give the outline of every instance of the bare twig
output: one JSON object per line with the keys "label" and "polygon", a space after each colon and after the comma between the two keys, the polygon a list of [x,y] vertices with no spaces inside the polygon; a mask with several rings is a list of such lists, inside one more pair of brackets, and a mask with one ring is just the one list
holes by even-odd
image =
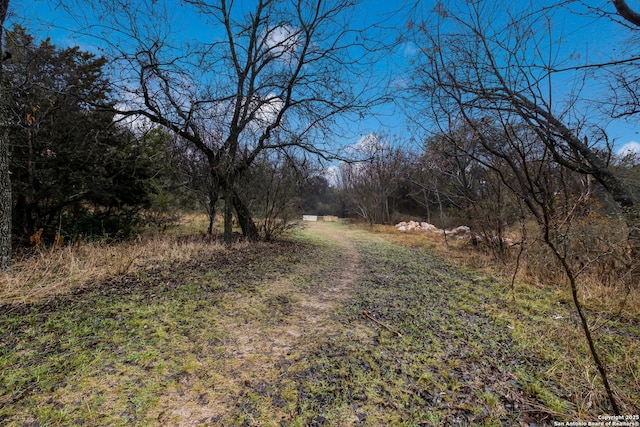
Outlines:
{"label": "bare twig", "polygon": [[368,311],[363,311],[363,316],[371,320],[377,324],[385,328],[399,337],[402,337],[402,334],[398,331],[374,318]]}

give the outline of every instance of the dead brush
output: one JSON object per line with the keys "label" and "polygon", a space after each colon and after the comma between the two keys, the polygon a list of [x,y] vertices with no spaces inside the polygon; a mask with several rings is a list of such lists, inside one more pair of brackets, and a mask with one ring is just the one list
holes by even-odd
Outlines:
{"label": "dead brush", "polygon": [[[624,302],[627,310],[633,310],[636,316],[640,315],[640,283],[634,283],[632,271],[640,269],[640,260],[630,260],[626,244],[628,231],[624,222],[605,217],[596,213],[590,213],[587,217],[578,219],[571,228],[571,232],[565,236],[565,251],[572,254],[571,258],[580,282],[582,296],[589,307],[614,313],[619,310],[620,304]],[[485,269],[507,276],[514,274],[516,256],[521,244],[511,246],[505,259],[497,260],[487,248],[474,246],[465,240],[448,239],[447,244],[441,234],[421,232],[399,232],[392,226],[375,225],[371,231],[389,235],[395,242],[412,247],[423,247],[435,251],[445,257],[449,261],[461,266]],[[521,261],[517,273],[516,279],[528,283],[562,289],[566,289],[566,278],[561,266],[540,236],[535,223],[527,223],[527,236]],[[514,242],[522,242],[521,231],[511,233],[507,236]]]}
{"label": "dead brush", "polygon": [[[516,269],[517,253],[503,259],[493,258],[491,252],[472,245],[459,242],[446,245],[442,237],[429,233],[401,233],[389,227],[389,232],[395,242],[414,247],[419,246],[427,248],[455,265],[480,271],[504,283],[514,298],[514,309],[521,310],[527,307],[533,322],[518,339],[522,346],[532,352],[540,352],[541,357],[548,357],[551,352],[557,364],[547,374],[570,390],[577,381],[588,386],[573,394],[571,398],[577,415],[586,419],[594,407],[606,407],[608,396],[604,392],[594,362],[588,357],[589,351],[578,317],[572,309],[571,289],[566,273],[543,238],[541,231],[535,223],[528,223],[525,231],[527,238],[523,246],[513,246],[512,251],[523,251]],[[598,343],[606,349],[607,367],[611,378],[635,378],[622,384],[618,381],[612,384],[612,391],[623,412],[633,413],[635,409],[633,397],[639,394],[637,371],[637,345],[632,332],[640,317],[640,286],[633,274],[640,266],[640,260],[630,259],[627,244],[628,229],[622,221],[591,213],[585,217],[577,218],[565,232],[557,237],[571,267],[575,271],[581,304],[589,312],[588,319],[589,327]],[[554,291],[543,301],[538,301],[536,296],[547,288]],[[558,304],[569,312],[559,317],[553,314]],[[554,342],[556,347],[565,351],[549,351],[548,341]],[[515,241],[524,240],[516,233],[506,236]]]}
{"label": "dead brush", "polygon": [[18,304],[39,301],[70,292],[74,289],[88,283],[128,274],[137,274],[142,270],[151,266],[176,261],[192,259],[195,254],[206,251],[224,250],[222,244],[209,242],[203,239],[179,239],[174,235],[157,235],[138,239],[137,241],[108,244],[98,242],[87,242],[77,245],[42,247],[36,248],[31,256],[16,260],[11,271],[0,275],[0,304]]}
{"label": "dead brush", "polygon": [[97,243],[85,243],[81,245],[55,246],[48,248],[38,247],[32,255],[16,261],[11,272],[4,274],[0,288],[0,302],[4,304],[16,304],[33,302],[66,293],[88,281],[105,278],[114,275],[122,275],[129,269],[137,256],[130,249],[118,248]]}
{"label": "dead brush", "polygon": [[[623,312],[632,318],[640,317],[640,284],[634,281],[634,270],[640,268],[640,260],[629,259],[627,244],[628,229],[623,222],[603,217],[599,214],[591,213],[587,217],[578,219],[568,232],[559,237],[564,251],[572,256],[567,257],[578,278],[581,297],[586,307],[599,313],[607,313],[612,315]],[[555,259],[548,247],[539,237],[534,235],[524,253],[518,276],[520,280],[547,286],[566,288],[566,277],[559,262]]]}
{"label": "dead brush", "polygon": [[48,249],[38,247],[31,256],[19,260],[14,263],[12,271],[4,276],[0,290],[0,300],[4,303],[24,303],[39,299],[47,295],[53,295],[63,292],[77,277],[79,272],[88,270],[82,256],[72,247],[52,247]]}
{"label": "dead brush", "polygon": [[[418,231],[400,232],[393,226],[388,226],[376,225],[371,228],[372,231],[388,235],[391,240],[402,245],[412,247],[421,247],[427,250],[433,251],[439,254],[455,265],[469,268],[490,269],[496,265],[496,260],[491,255],[491,251],[471,245],[469,240],[447,238],[442,234],[438,233]],[[503,270],[502,266],[499,270]]]}

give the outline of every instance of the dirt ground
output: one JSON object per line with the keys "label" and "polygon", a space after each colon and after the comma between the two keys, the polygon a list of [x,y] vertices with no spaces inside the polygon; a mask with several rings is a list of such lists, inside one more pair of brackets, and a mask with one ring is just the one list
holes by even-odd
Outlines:
{"label": "dirt ground", "polygon": [[[172,243],[177,254],[181,244],[192,245],[190,254],[161,262],[140,259],[135,270],[104,280],[88,282],[83,286],[38,302],[2,307],[0,314],[0,405],[0,424],[10,426],[379,426],[552,425],[553,421],[588,421],[610,412],[578,330],[570,322],[570,307],[558,304],[555,294],[538,288],[520,291],[517,302],[502,284],[481,275],[457,269],[424,249],[395,244],[380,234],[335,223],[314,222],[291,239],[268,243],[238,244],[231,248],[213,245],[197,234]],[[629,412],[637,406],[637,369],[631,356],[635,343],[609,334],[600,336],[606,346],[620,348],[614,379],[621,402]]]}
{"label": "dirt ground", "polygon": [[[313,289],[306,289],[293,281],[300,273],[263,284],[256,298],[267,301],[281,301],[286,307],[283,314],[286,320],[275,323],[260,320],[248,321],[245,317],[229,316],[221,322],[229,333],[225,340],[223,357],[229,360],[225,382],[232,381],[226,387],[238,394],[243,394],[243,389],[262,388],[265,381],[275,381],[274,373],[285,366],[294,364],[319,343],[344,334],[344,328],[351,328],[350,333],[354,333],[353,326],[340,323],[336,317],[336,309],[352,295],[353,288],[363,273],[358,250],[343,229],[336,228],[333,224],[321,222],[311,222],[305,225],[307,230],[325,240],[336,250],[333,254],[337,262],[331,264],[329,279],[314,285]],[[215,399],[207,398],[207,403],[203,405],[201,397],[181,389],[163,399],[166,404],[160,419],[171,420],[181,427],[198,426],[209,420],[224,420],[227,414],[237,411],[237,400],[232,396],[219,396]],[[239,311],[248,310],[254,301],[239,293],[229,304]],[[319,266],[312,259],[297,268],[312,271]],[[371,333],[363,329],[358,333],[365,334]]]}

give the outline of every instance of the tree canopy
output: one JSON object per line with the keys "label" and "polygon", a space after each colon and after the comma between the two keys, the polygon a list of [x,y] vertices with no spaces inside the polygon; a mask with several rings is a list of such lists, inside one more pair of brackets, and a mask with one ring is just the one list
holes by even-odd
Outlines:
{"label": "tree canopy", "polygon": [[356,28],[350,18],[354,4],[350,1],[307,0],[293,3],[270,0],[259,0],[249,6],[223,0],[219,2],[186,1],[180,7],[182,12],[204,17],[216,30],[212,39],[198,37],[176,49],[171,31],[173,24],[167,4],[156,2],[131,2],[97,3],[93,14],[108,17],[109,25],[99,25],[104,32],[101,41],[116,61],[113,66],[118,67],[121,80],[115,82],[127,100],[117,105],[120,114],[140,116],[174,133],[206,156],[212,181],[210,197],[214,202],[221,196],[234,210],[244,234],[251,238],[257,237],[258,231],[238,182],[264,151],[295,149],[326,157],[335,157],[339,147],[333,146],[330,136],[335,134],[343,116],[362,114],[380,99],[379,86],[367,85],[368,65],[373,63],[381,43],[368,38],[367,28]]}
{"label": "tree canopy", "polygon": [[[105,224],[105,218],[116,212],[130,218],[140,207],[149,203],[149,180],[154,173],[148,157],[143,154],[143,144],[126,128],[117,126],[112,112],[107,107],[111,105],[109,83],[104,74],[105,59],[83,51],[76,47],[59,49],[48,40],[39,42],[22,27],[17,26],[6,33],[7,45],[12,53],[12,60],[5,65],[6,71],[4,85],[11,95],[8,103],[12,182],[14,236],[23,243],[41,228],[49,237],[56,233],[67,236],[80,233],[116,234],[123,224],[111,226]],[[90,216],[102,217],[102,224],[96,229],[77,227],[77,221]]]}

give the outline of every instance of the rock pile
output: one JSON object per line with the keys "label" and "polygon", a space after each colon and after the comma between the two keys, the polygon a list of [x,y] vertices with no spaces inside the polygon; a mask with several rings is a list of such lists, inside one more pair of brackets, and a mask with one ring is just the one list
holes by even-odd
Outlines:
{"label": "rock pile", "polygon": [[471,238],[471,231],[469,227],[465,226],[461,226],[448,230],[444,230],[438,228],[432,224],[425,222],[408,221],[410,222],[400,222],[395,226],[398,231],[423,231],[444,234],[451,237],[460,239],[467,238]]}
{"label": "rock pile", "polygon": [[396,225],[397,230],[403,232],[414,231],[422,231],[435,233],[456,239],[468,239],[475,244],[485,243],[492,246],[505,245],[508,247],[524,244],[524,242],[515,243],[512,239],[505,237],[500,238],[499,236],[487,237],[477,234],[472,234],[470,228],[467,226],[461,226],[448,230],[440,229],[430,223],[424,222],[408,221],[410,222],[401,222]]}

